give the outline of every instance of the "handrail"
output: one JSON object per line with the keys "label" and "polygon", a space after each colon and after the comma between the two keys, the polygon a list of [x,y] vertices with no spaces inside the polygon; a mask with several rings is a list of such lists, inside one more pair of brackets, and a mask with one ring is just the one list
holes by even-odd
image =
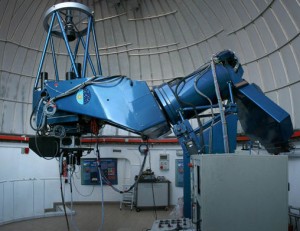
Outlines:
{"label": "handrail", "polygon": [[[59,183],[59,177],[54,177],[50,178],[33,178],[13,179],[9,179],[0,181],[0,206],[1,210],[0,219],[0,226],[6,224],[18,221],[51,216],[60,216],[64,214],[60,211],[56,212],[45,212],[47,208],[50,204],[52,206],[58,200],[49,198],[45,196],[50,192],[51,188],[44,187],[47,183],[55,179]],[[17,185],[21,182],[26,182],[28,186],[33,188],[30,191],[22,194],[16,194],[18,188]],[[23,203],[27,208],[20,210],[20,205],[21,207]],[[59,190],[57,190],[57,195],[52,198],[59,198]],[[37,182],[41,182],[42,186],[38,184]],[[44,195],[42,197],[39,195]]]}

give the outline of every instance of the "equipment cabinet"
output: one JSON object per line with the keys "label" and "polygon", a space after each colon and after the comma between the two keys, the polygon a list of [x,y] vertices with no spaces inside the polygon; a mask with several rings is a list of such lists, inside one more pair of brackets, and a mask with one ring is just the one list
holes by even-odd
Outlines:
{"label": "equipment cabinet", "polygon": [[136,211],[140,211],[142,209],[140,208],[151,207],[162,207],[167,210],[168,210],[169,204],[170,181],[159,181],[157,182],[138,182],[136,189],[135,197],[135,201]]}
{"label": "equipment cabinet", "polygon": [[218,154],[208,155],[194,155],[190,157],[193,164],[193,203],[193,223],[198,225],[196,230],[227,231],[286,231],[288,228],[288,157],[280,155],[258,155],[236,154]]}

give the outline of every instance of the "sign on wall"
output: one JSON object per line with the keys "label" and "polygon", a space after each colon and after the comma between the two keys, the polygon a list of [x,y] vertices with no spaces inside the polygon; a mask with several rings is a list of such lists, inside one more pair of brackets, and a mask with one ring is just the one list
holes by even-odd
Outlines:
{"label": "sign on wall", "polygon": [[[83,158],[85,159],[81,159],[81,184],[84,185],[100,185],[100,180],[98,166],[97,159],[95,158]],[[102,173],[105,179],[104,180],[102,177],[102,184],[107,185],[106,179],[113,185],[117,185],[118,183],[117,170],[117,158],[102,158],[100,162]]]}

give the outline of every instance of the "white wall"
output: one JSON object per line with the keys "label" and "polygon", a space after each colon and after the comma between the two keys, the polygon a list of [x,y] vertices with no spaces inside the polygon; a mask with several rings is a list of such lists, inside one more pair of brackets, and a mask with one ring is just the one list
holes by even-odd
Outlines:
{"label": "white wall", "polygon": [[[59,185],[58,162],[56,159],[50,160],[46,160],[38,156],[31,151],[28,155],[21,154],[21,148],[29,146],[26,144],[0,143],[0,223],[3,221],[26,216],[29,214],[43,214],[45,208],[51,208],[54,202],[61,202]],[[181,157],[176,155],[176,150],[180,150],[180,145],[153,145],[150,149],[150,155],[147,159],[145,169],[149,168],[151,162],[151,168],[155,173],[156,176],[164,176],[171,181],[170,200],[172,205],[176,205],[178,197],[182,196],[183,192],[182,188],[175,187],[175,159],[180,159]],[[138,173],[144,156],[140,154],[138,150],[138,145],[100,145],[101,158],[118,158],[118,183],[117,187],[121,189],[123,184],[129,184],[133,183],[134,176]],[[300,199],[299,195],[300,191],[300,153],[297,148],[293,154],[294,156],[289,158],[289,181],[290,185],[289,200],[289,204],[293,206],[300,207]],[[77,167],[74,177],[73,197],[74,201],[101,201],[101,192],[99,186],[87,186],[81,185],[80,171],[80,167]],[[120,195],[108,186],[104,186],[104,201],[119,201]],[[170,160],[170,169],[167,171],[161,171],[159,167],[159,154],[164,153],[169,154]],[[64,184],[64,189],[66,196],[66,200],[70,201],[69,184]],[[86,158],[96,157],[93,152],[84,157]],[[120,152],[113,152],[114,148],[122,151]]]}
{"label": "white wall", "polygon": [[[28,155],[21,154],[22,147],[27,147],[28,144],[0,143],[0,222],[29,216],[33,216],[39,214],[43,214],[45,208],[52,208],[54,202],[61,202],[60,192],[59,169],[59,164],[56,159],[46,160],[38,156],[31,149]],[[118,183],[117,188],[122,189],[122,185],[127,184],[133,184],[134,178],[138,173],[144,156],[139,153],[138,149],[138,145],[104,145],[100,147],[101,158],[118,158]],[[156,176],[164,176],[171,181],[170,198],[171,205],[177,204],[177,198],[182,196],[182,188],[175,187],[175,159],[182,158],[175,155],[177,150],[181,148],[179,146],[155,145],[150,148],[150,154],[147,158],[145,169],[151,167]],[[73,179],[75,185],[73,185],[73,201],[101,201],[102,196],[100,186],[91,186],[81,185],[80,166],[76,166],[76,170]],[[159,153],[168,153],[170,157],[170,170],[166,171],[159,170]],[[114,191],[108,186],[104,186],[104,201],[120,201],[120,194]],[[64,184],[64,189],[66,201],[70,201],[69,184]],[[96,157],[94,151],[87,155],[83,158],[91,158]],[[113,152],[114,148],[122,151],[120,152]]]}

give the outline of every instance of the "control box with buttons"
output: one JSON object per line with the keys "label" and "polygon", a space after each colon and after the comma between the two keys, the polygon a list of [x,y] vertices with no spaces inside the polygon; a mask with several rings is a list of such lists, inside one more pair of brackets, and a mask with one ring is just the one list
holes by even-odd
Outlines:
{"label": "control box with buttons", "polygon": [[173,230],[180,231],[195,231],[192,226],[191,220],[187,218],[181,218],[179,219],[166,219],[156,220],[153,224],[151,230],[152,231],[169,231]]}
{"label": "control box with buttons", "polygon": [[160,154],[160,158],[159,161],[160,167],[159,165],[160,170],[169,170],[169,154]]}

